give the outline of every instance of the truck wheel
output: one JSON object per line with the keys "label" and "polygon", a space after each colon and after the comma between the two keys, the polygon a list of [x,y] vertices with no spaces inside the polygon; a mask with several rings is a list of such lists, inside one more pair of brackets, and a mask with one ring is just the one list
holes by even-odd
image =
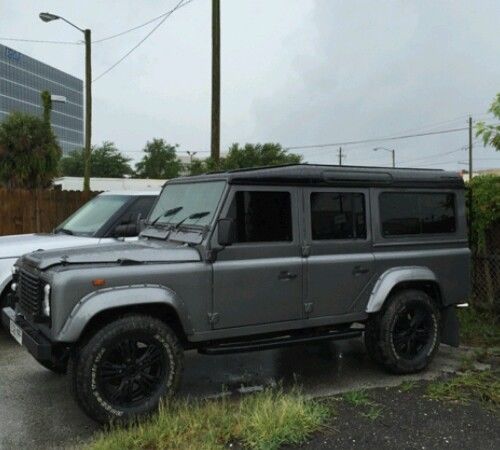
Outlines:
{"label": "truck wheel", "polygon": [[183,365],[183,350],[175,333],[162,321],[148,316],[130,315],[110,323],[97,332],[71,359],[70,370],[72,389],[80,406],[91,418],[101,423],[126,423],[156,411],[160,400],[173,394],[178,387]]}
{"label": "truck wheel", "polygon": [[372,317],[365,333],[365,341],[367,349],[373,359],[380,363],[391,372],[399,374],[415,373],[424,370],[432,360],[439,347],[440,341],[440,312],[430,297],[424,291],[408,289],[397,293],[389,298],[387,306],[379,313]]}

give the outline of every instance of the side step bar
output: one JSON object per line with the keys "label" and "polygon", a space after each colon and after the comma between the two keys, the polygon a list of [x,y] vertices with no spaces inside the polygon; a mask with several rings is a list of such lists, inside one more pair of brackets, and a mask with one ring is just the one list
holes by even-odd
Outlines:
{"label": "side step bar", "polygon": [[350,329],[346,331],[336,331],[321,335],[299,336],[301,337],[293,336],[268,339],[264,339],[253,341],[243,341],[220,344],[208,347],[203,347],[198,349],[198,353],[209,355],[220,355],[273,349],[283,347],[301,344],[310,343],[327,340],[340,340],[358,337],[362,335],[363,329],[358,329],[354,330]]}

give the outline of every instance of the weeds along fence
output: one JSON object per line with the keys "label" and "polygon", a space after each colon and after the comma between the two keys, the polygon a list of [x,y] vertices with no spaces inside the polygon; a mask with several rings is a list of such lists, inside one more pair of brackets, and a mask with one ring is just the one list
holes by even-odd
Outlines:
{"label": "weeds along fence", "polygon": [[87,193],[76,191],[40,190],[5,189],[0,189],[0,235],[6,235],[28,233],[49,232],[91,198],[98,193]]}
{"label": "weeds along fence", "polygon": [[488,254],[484,255],[472,255],[472,287],[471,304],[476,307],[483,309],[500,313],[500,254]]}
{"label": "weeds along fence", "polygon": [[496,222],[486,233],[485,238],[485,244],[484,248],[472,248],[472,256],[471,260],[472,266],[472,287],[471,304],[481,309],[488,310],[500,315],[500,223]]}

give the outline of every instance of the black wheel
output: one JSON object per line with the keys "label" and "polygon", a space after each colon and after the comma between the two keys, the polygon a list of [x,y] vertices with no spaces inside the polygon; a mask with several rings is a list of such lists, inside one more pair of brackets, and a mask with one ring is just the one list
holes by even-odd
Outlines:
{"label": "black wheel", "polygon": [[365,334],[365,344],[368,352],[372,358],[391,372],[401,374],[418,372],[425,369],[432,360],[440,345],[440,312],[432,300],[425,292],[418,290],[403,290],[389,297],[387,306],[379,313],[372,317],[367,326]]}
{"label": "black wheel", "polygon": [[93,419],[101,423],[114,422],[125,423],[156,411],[160,400],[174,393],[179,384],[183,362],[183,350],[176,335],[168,326],[159,320],[148,316],[131,315],[115,321],[107,325],[94,335],[73,358],[70,365],[72,388],[78,402],[85,412]]}

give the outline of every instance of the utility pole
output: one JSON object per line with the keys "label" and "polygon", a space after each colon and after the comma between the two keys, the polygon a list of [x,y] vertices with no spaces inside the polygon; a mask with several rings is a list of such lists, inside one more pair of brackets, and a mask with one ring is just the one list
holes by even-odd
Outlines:
{"label": "utility pole", "polygon": [[57,20],[61,20],[84,34],[85,48],[85,120],[84,165],[84,179],[83,188],[84,192],[89,192],[90,190],[91,147],[91,131],[92,109],[92,101],[91,86],[92,82],[91,77],[91,29],[84,29],[79,27],[65,18],[61,16],[47,12],[43,12],[39,14],[39,18],[45,22],[51,22]]}
{"label": "utility pole", "polygon": [[469,153],[469,203],[468,217],[469,221],[469,245],[471,245],[472,230],[473,214],[473,195],[472,188],[473,166],[473,136],[472,117],[469,117],[468,124],[469,122],[469,143],[468,147]]}
{"label": "utility pole", "polygon": [[395,168],[395,149],[392,149],[384,147],[377,147],[373,149],[373,151],[377,151],[382,150],[388,152],[390,152],[392,156],[392,167]]}
{"label": "utility pole", "polygon": [[84,29],[85,45],[85,139],[84,162],[84,181],[83,190],[88,193],[90,190],[91,162],[91,129],[92,113],[91,74],[91,29]]}
{"label": "utility pole", "polygon": [[343,156],[342,151],[342,147],[339,147],[338,155],[339,161],[339,166],[342,166],[342,160]]}
{"label": "utility pole", "polygon": [[220,0],[212,0],[212,108],[211,131],[211,156],[217,165],[219,163],[220,155]]}

